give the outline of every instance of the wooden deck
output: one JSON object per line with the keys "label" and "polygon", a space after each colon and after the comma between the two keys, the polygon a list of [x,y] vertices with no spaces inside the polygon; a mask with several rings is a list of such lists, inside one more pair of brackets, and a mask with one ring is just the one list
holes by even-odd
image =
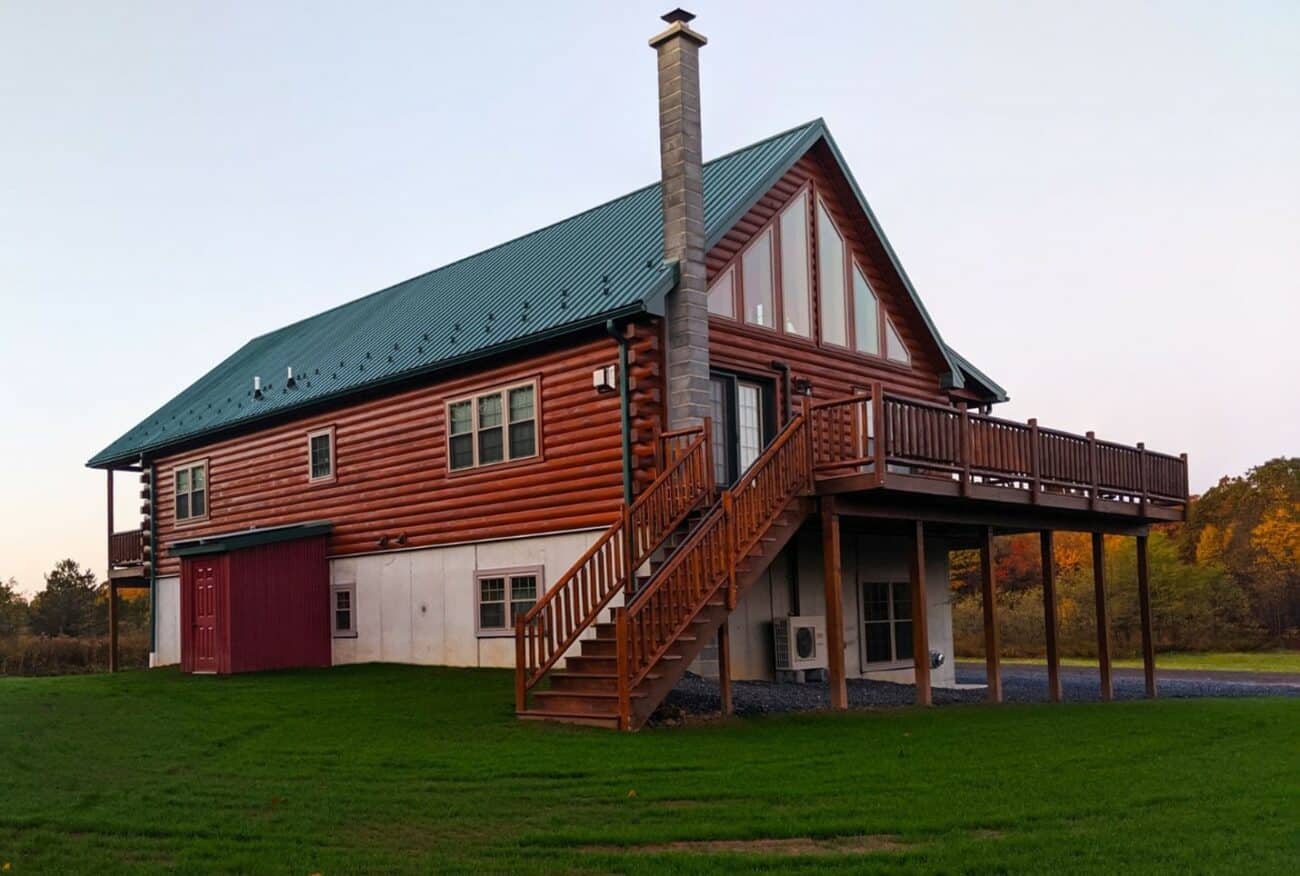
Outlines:
{"label": "wooden deck", "polygon": [[949,509],[973,520],[982,512],[1006,511],[1008,521],[1043,517],[1116,519],[1136,524],[1185,520],[1188,497],[1186,457],[1152,452],[1140,444],[1129,446],[1039,426],[1035,420],[1021,423],[895,395],[876,385],[869,394],[809,404],[807,416],[811,425],[815,490],[819,495],[861,494],[858,499],[887,506],[919,503]]}

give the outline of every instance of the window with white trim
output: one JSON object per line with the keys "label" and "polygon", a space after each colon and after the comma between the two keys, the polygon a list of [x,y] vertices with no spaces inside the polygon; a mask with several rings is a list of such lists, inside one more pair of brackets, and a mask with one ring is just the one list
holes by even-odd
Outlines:
{"label": "window with white trim", "polygon": [[308,458],[309,480],[313,482],[330,481],[334,480],[334,427],[330,427],[309,433],[308,438]]}
{"label": "window with white trim", "polygon": [[174,514],[176,522],[204,519],[207,515],[207,461],[178,467],[174,471],[174,495],[175,499]]}
{"label": "window with white trim", "polygon": [[348,638],[357,636],[356,621],[356,589],[354,583],[332,585],[331,590],[331,625],[332,633],[335,638]]}
{"label": "window with white trim", "polygon": [[475,580],[477,611],[477,628],[480,635],[505,635],[513,633],[515,618],[527,612],[536,603],[543,580],[543,569],[539,567],[476,571]]}
{"label": "window with white trim", "polygon": [[864,582],[862,596],[864,633],[863,638],[863,659],[865,664],[911,662],[913,658],[911,591],[909,582]]}
{"label": "window with white trim", "polygon": [[538,455],[538,403],[537,380],[491,390],[449,402],[447,406],[448,469],[455,471],[530,458]]}

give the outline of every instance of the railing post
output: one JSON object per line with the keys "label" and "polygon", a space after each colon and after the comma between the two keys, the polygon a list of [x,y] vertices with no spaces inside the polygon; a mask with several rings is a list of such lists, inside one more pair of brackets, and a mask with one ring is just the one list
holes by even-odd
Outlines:
{"label": "railing post", "polygon": [[626,606],[619,606],[615,611],[616,661],[618,708],[618,721],[620,730],[630,730],[629,653],[629,639]]}
{"label": "railing post", "polygon": [[622,523],[624,534],[622,542],[625,558],[623,566],[624,584],[624,592],[629,599],[633,593],[633,586],[636,574],[636,568],[634,556],[635,541],[632,524],[631,507],[624,503],[622,510]]}
{"label": "railing post", "polygon": [[722,493],[722,506],[726,529],[728,588],[726,602],[729,610],[734,610],[737,601],[736,586],[736,566],[738,562],[737,552],[736,525],[734,510],[734,496],[729,488]]}
{"label": "railing post", "polygon": [[1031,450],[1030,454],[1031,470],[1031,503],[1038,503],[1041,491],[1041,459],[1039,426],[1036,418],[1032,418],[1027,421],[1030,429]]}
{"label": "railing post", "polygon": [[801,413],[804,419],[807,439],[807,461],[810,485],[815,481],[815,467],[816,463],[813,428],[813,419],[811,401],[808,396],[801,396],[800,401]]}
{"label": "railing post", "polygon": [[1188,462],[1188,454],[1184,452],[1179,455],[1182,465],[1182,484],[1183,514],[1186,520],[1188,500],[1190,492],[1189,485]]}
{"label": "railing post", "polygon": [[960,427],[960,451],[961,476],[962,480],[961,491],[963,496],[969,496],[971,489],[971,471],[972,439],[970,414],[968,406],[963,404],[960,409],[961,416]]}
{"label": "railing post", "polygon": [[705,470],[704,475],[704,480],[707,496],[711,501],[717,487],[715,479],[712,452],[712,424],[711,417],[705,417],[703,421],[703,445]]}
{"label": "railing post", "polygon": [[1089,506],[1090,510],[1096,510],[1098,486],[1098,462],[1096,438],[1094,431],[1088,431],[1085,435],[1088,442]]}
{"label": "railing post", "polygon": [[877,485],[883,485],[886,477],[886,452],[887,430],[885,419],[884,392],[883,383],[876,381],[871,384],[872,410],[873,455],[873,464]]}
{"label": "railing post", "polygon": [[523,614],[516,616],[515,631],[515,660],[516,664],[515,683],[515,695],[516,713],[522,713],[526,708],[526,676],[525,653],[525,624]]}
{"label": "railing post", "polygon": [[1145,515],[1148,501],[1148,481],[1147,464],[1148,460],[1144,442],[1138,442],[1136,446],[1138,451],[1139,463],[1139,503],[1140,513]]}

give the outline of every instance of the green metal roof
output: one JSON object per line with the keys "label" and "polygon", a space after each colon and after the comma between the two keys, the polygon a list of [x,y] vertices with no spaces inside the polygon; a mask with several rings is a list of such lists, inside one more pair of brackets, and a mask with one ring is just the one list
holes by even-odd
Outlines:
{"label": "green metal roof", "polygon": [[[147,418],[89,460],[89,467],[102,467],[136,461],[143,454],[352,393],[370,389],[639,312],[662,313],[662,299],[675,285],[675,265],[663,262],[660,185],[655,183],[545,228],[253,339]],[[703,174],[706,232],[710,247],[820,138],[825,138],[851,181],[851,177],[820,118],[706,163]],[[941,350],[948,352],[896,259],[893,260]],[[262,398],[254,398],[253,377],[262,379]],[[854,183],[854,189],[874,226],[879,227]],[[288,367],[294,370],[295,386],[285,385]],[[950,360],[958,386],[962,371]]]}

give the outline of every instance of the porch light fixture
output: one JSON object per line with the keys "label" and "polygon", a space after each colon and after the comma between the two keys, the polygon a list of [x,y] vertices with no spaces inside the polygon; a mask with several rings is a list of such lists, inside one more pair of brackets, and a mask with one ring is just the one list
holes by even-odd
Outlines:
{"label": "porch light fixture", "polygon": [[592,371],[592,385],[599,393],[610,393],[617,390],[617,365],[609,365]]}

